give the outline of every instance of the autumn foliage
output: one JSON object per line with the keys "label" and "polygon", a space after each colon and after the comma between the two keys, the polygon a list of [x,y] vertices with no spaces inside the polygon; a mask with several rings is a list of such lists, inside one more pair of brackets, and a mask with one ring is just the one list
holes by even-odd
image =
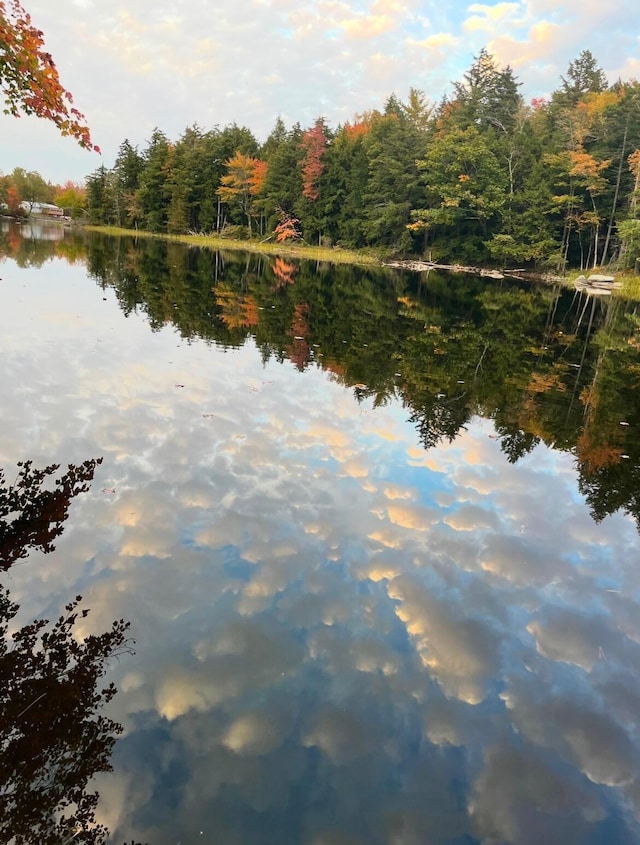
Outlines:
{"label": "autumn foliage", "polygon": [[295,279],[295,275],[298,269],[298,265],[287,262],[282,257],[276,257],[272,268],[274,276],[276,280],[276,289],[288,286],[294,283]]}
{"label": "autumn foliage", "polygon": [[0,89],[5,100],[4,113],[19,117],[21,112],[28,115],[34,115],[52,121],[63,135],[72,137],[84,148],[100,152],[99,148],[93,144],[83,114],[73,107],[72,95],[60,84],[58,72],[51,55],[45,49],[43,33],[33,25],[31,18],[18,0],[0,0]]}
{"label": "autumn foliage", "polygon": [[214,288],[214,297],[217,305],[220,310],[220,319],[228,329],[249,328],[258,325],[258,318],[257,307],[253,296],[236,292],[226,285],[221,284]]}
{"label": "autumn foliage", "polygon": [[287,241],[291,241],[300,240],[299,221],[297,218],[281,209],[278,209],[280,220],[274,229],[274,233],[276,237],[276,241],[279,243]]}
{"label": "autumn foliage", "polygon": [[260,191],[266,175],[267,165],[264,161],[244,154],[239,150],[225,162],[226,174],[221,177],[217,193],[221,200],[226,203],[237,204],[247,219],[247,224],[251,233],[251,220],[253,208],[253,200]]}
{"label": "autumn foliage", "polygon": [[323,155],[325,151],[327,141],[322,120],[318,120],[313,127],[303,133],[301,144],[303,151],[301,166],[303,181],[303,196],[312,201],[317,199],[319,195],[319,182],[324,170]]}

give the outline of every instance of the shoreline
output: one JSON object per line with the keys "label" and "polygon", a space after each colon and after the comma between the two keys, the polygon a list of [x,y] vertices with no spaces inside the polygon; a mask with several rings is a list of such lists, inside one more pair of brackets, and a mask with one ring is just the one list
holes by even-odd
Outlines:
{"label": "shoreline", "polygon": [[[374,252],[364,252],[336,247],[326,247],[297,243],[274,243],[267,240],[262,241],[229,239],[216,235],[155,233],[110,226],[102,226],[76,223],[73,227],[114,236],[154,239],[211,249],[241,251],[338,264],[349,264],[363,266],[376,266],[418,272],[428,272],[435,270],[453,273],[462,273],[500,280],[504,278],[548,284],[561,284],[567,287],[572,287],[579,269],[563,275],[520,268],[508,269],[487,268],[457,264],[447,264],[417,259],[390,259]],[[640,276],[617,272],[616,277],[622,287],[615,290],[613,295],[640,301]]]}

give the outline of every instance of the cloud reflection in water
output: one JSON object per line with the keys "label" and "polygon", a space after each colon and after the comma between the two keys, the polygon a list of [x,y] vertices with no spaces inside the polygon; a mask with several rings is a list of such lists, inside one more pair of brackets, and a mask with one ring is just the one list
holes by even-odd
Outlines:
{"label": "cloud reflection in water", "polygon": [[[373,409],[317,370],[262,362],[251,343],[231,352],[196,342],[184,345],[169,326],[152,336],[135,314],[125,320],[111,300],[99,309],[80,268],[51,266],[46,286],[42,274],[25,271],[4,283],[1,327],[7,351],[0,372],[4,420],[0,444],[5,463],[28,455],[67,462],[89,454],[104,454],[104,463],[50,565],[41,569],[36,558],[13,575],[12,593],[34,614],[48,610],[72,588],[85,594],[96,629],[121,616],[133,620],[137,657],[115,668],[114,717],[126,726],[114,759],[116,773],[100,785],[104,818],[117,839],[136,837],[156,844],[206,840],[227,843],[401,843],[495,841],[525,843],[634,842],[639,836],[638,537],[633,522],[620,513],[595,526],[579,496],[569,457],[540,446],[514,466],[506,462],[487,422],[478,418],[450,444],[422,452],[400,406]],[[38,313],[47,317],[47,333],[32,328]]]}

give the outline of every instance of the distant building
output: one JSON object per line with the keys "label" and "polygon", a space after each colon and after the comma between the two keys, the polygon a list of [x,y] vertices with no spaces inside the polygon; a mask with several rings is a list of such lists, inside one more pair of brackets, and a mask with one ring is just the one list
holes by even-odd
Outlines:
{"label": "distant building", "polygon": [[27,214],[37,215],[55,218],[62,218],[65,210],[53,204],[47,203],[35,202],[31,203],[23,200],[20,204]]}

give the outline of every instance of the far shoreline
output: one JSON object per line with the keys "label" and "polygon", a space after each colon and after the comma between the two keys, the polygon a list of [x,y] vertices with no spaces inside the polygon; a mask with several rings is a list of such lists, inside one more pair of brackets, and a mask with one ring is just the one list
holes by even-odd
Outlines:
{"label": "far shoreline", "polygon": [[[153,239],[212,249],[240,251],[337,264],[349,264],[359,266],[375,266],[419,272],[441,271],[451,273],[463,273],[487,278],[500,279],[504,278],[572,287],[575,279],[582,271],[576,270],[563,274],[558,274],[521,268],[512,269],[475,267],[457,264],[442,264],[422,259],[394,259],[373,250],[369,251],[350,250],[339,247],[326,247],[297,242],[274,243],[268,239],[260,241],[227,238],[212,234],[184,234],[154,233],[139,229],[95,225],[73,222],[71,227],[114,236]],[[616,279],[622,283],[622,288],[613,292],[614,296],[636,300],[640,300],[640,276],[616,272]],[[610,272],[605,268],[592,268],[591,273]]]}

